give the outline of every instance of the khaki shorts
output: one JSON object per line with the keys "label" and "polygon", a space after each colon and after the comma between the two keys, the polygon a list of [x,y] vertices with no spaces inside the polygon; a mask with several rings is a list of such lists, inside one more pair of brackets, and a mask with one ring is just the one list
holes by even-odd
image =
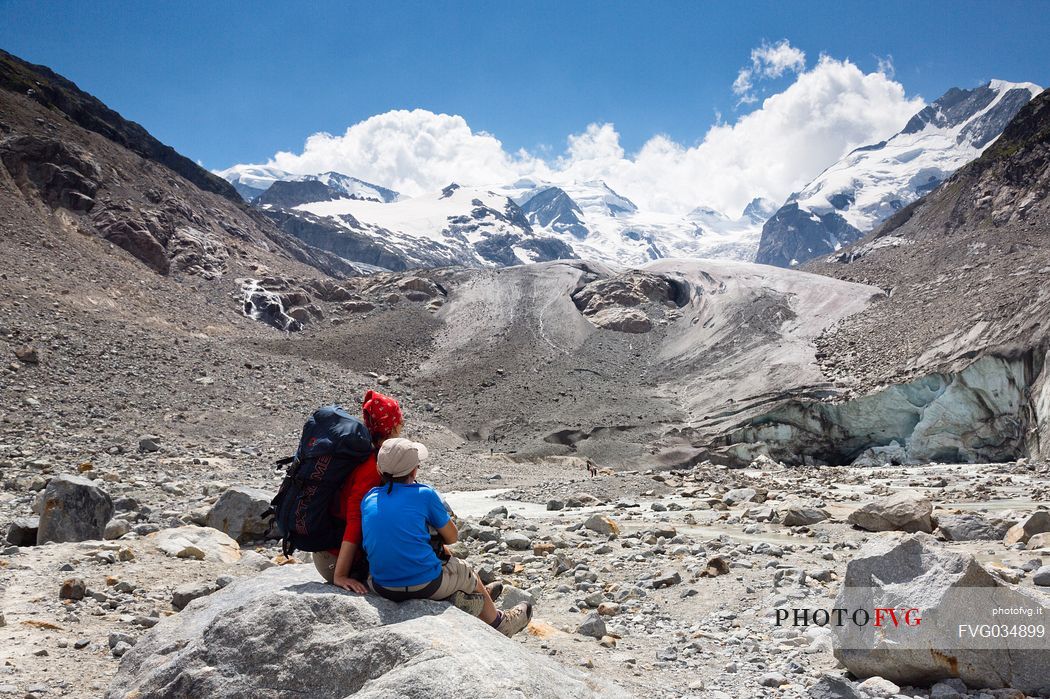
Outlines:
{"label": "khaki shorts", "polygon": [[328,583],[333,583],[335,566],[338,557],[326,551],[314,552],[312,556],[314,565],[318,572],[324,579]]}
{"label": "khaki shorts", "polygon": [[[429,598],[436,600],[444,600],[458,592],[473,593],[477,591],[478,579],[472,567],[459,558],[453,557],[448,561],[443,563],[441,583],[438,588]],[[385,588],[401,592],[411,592],[420,590],[426,587],[428,583],[405,587]],[[375,592],[372,580],[369,576],[368,583],[370,588]]]}
{"label": "khaki shorts", "polygon": [[[334,572],[338,556],[323,550],[312,554],[313,563],[318,572],[329,585],[334,582]],[[354,563],[349,574],[350,577],[363,582],[367,579],[367,564],[364,559],[358,558]]]}

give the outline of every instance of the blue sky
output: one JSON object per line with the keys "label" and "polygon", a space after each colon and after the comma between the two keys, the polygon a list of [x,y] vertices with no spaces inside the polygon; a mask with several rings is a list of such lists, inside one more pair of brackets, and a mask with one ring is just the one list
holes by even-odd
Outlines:
{"label": "blue sky", "polygon": [[113,2],[0,1],[0,47],[28,60],[50,66],[183,153],[211,169],[251,176],[262,164],[299,175],[338,170],[415,197],[450,183],[493,185],[526,177],[553,182],[604,181],[645,208],[671,214],[706,205],[735,216],[757,195],[780,202],[851,150],[890,137],[918,110],[953,86],[974,87],[993,78],[1050,85],[1045,37],[1050,33],[1050,2],[594,2],[579,0],[516,2]]}
{"label": "blue sky", "polygon": [[[993,77],[1048,84],[1050,76],[1045,43],[1050,27],[1050,4],[1043,2],[804,3],[430,2],[409,3],[39,2],[4,0],[0,2],[0,46],[28,60],[49,65],[182,152],[210,167],[264,160],[279,149],[297,149],[313,131],[340,133],[350,124],[392,109],[419,107],[463,116],[472,128],[496,134],[508,150],[560,153],[567,137],[594,122],[614,122],[624,148],[631,152],[660,132],[685,145],[697,142],[719,115],[729,122],[756,105],[737,107],[730,85],[756,45],[786,39],[805,52],[811,65],[822,52],[839,59],[849,58],[864,71],[874,70],[880,57],[892,56],[896,77],[910,95],[933,99],[951,85],[973,86]],[[775,92],[777,80],[761,86]]]}

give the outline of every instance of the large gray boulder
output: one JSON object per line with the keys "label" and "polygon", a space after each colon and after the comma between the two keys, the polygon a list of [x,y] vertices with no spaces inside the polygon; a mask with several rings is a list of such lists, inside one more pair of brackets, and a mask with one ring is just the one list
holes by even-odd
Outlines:
{"label": "large gray boulder", "polygon": [[262,517],[269,508],[273,495],[260,489],[244,486],[234,486],[225,491],[208,512],[206,522],[208,526],[223,532],[240,543],[265,538],[269,533],[268,521]]}
{"label": "large gray boulder", "polygon": [[[1045,638],[981,636],[983,628],[1029,625],[1050,616],[1050,596],[1004,583],[984,569],[972,555],[952,552],[930,535],[919,533],[906,536],[890,535],[872,543],[867,552],[848,562],[843,585],[832,608],[846,610],[844,625],[833,625],[835,657],[859,678],[879,676],[901,685],[925,686],[949,678],[959,678],[972,688],[1015,688],[1030,694],[1050,685],[1050,673]],[[883,612],[881,626],[874,626],[878,608],[894,609],[900,625],[894,625],[890,616]],[[865,610],[871,617],[866,626],[849,621],[856,610]],[[1032,616],[1020,614],[1000,615],[998,610],[1032,609]],[[913,610],[909,625],[903,610]]]}
{"label": "large gray boulder", "polygon": [[973,513],[938,515],[937,520],[937,528],[947,541],[1001,540],[1011,525],[1009,521],[998,518],[987,518],[981,515]]}
{"label": "large gray boulder", "polygon": [[625,692],[578,670],[562,666],[548,657],[532,653],[475,618],[445,603],[417,600],[398,604],[373,596],[360,596],[317,582],[314,567],[290,565],[271,569],[257,576],[240,579],[213,594],[190,602],[180,614],[163,619],[124,655],[106,696],[110,699],[276,697],[296,696],[322,698],[501,698],[509,696],[587,698],[628,696]]}
{"label": "large gray boulder", "polygon": [[1041,533],[1050,532],[1050,512],[1043,510],[1039,510],[1030,515],[1020,522],[1011,527],[1006,533],[1003,540],[1007,546],[1019,543],[1026,544],[1034,536]]}
{"label": "large gray boulder", "polygon": [[56,542],[75,542],[103,539],[106,526],[114,512],[114,505],[109,495],[92,481],[77,475],[60,475],[51,479],[42,493],[38,502],[39,524],[37,534],[37,543]]}
{"label": "large gray boulder", "polygon": [[849,523],[862,529],[874,532],[890,531],[919,532],[931,533],[934,527],[932,516],[932,502],[911,491],[901,491],[883,499],[873,501],[852,512],[847,519]]}

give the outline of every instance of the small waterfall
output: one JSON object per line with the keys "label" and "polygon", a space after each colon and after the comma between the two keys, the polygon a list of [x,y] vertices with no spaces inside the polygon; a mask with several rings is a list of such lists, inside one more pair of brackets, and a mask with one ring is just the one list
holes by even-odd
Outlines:
{"label": "small waterfall", "polygon": [[285,332],[297,332],[303,329],[302,323],[288,315],[284,310],[283,303],[279,295],[262,287],[261,282],[256,279],[243,279],[241,283],[243,310],[244,315],[253,319],[258,320]]}

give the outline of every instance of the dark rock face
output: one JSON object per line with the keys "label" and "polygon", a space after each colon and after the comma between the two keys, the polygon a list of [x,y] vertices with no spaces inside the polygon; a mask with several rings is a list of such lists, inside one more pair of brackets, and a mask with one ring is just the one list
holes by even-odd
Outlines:
{"label": "dark rock face", "polygon": [[302,181],[277,181],[262,193],[252,202],[254,206],[261,207],[270,206],[274,208],[283,208],[287,209],[308,203],[337,200],[344,197],[343,193],[321,182],[314,180]]}
{"label": "dark rock face", "polygon": [[409,268],[411,262],[403,253],[392,246],[384,246],[374,238],[364,234],[358,234],[323,218],[302,212],[291,213],[284,211],[267,210],[262,212],[283,231],[311,246],[331,252],[345,259],[385,268],[394,271],[402,271]]}
{"label": "dark rock face", "polygon": [[532,224],[548,228],[560,233],[568,233],[579,239],[585,239],[589,232],[582,220],[582,210],[564,191],[556,187],[551,187],[540,192],[522,204],[521,209]]}
{"label": "dark rock face", "polygon": [[941,128],[952,127],[962,123],[990,104],[996,94],[987,84],[971,90],[951,88],[941,97],[912,117],[901,132],[907,134],[920,132],[929,125]]}
{"label": "dark rock face", "polygon": [[563,259],[577,259],[576,253],[563,241],[553,238],[537,238],[521,237],[511,234],[499,234],[488,236],[474,247],[483,258],[502,266],[510,266],[522,264],[514,253],[513,246],[535,252],[535,262],[542,262]]}
{"label": "dark rock face", "polygon": [[52,479],[42,493],[37,540],[38,545],[49,542],[73,542],[103,539],[106,525],[112,517],[114,509],[110,496],[91,481],[80,476],[60,475]]}
{"label": "dark rock face", "polygon": [[229,183],[206,170],[157,140],[138,124],[125,119],[94,97],[82,91],[73,83],[45,67],[28,63],[0,49],[0,88],[26,95],[48,108],[62,112],[81,127],[97,133],[125,147],[143,157],[165,166],[204,190],[214,193],[236,202],[241,198]]}
{"label": "dark rock face", "polygon": [[[940,128],[950,128],[965,122],[992,103],[997,93],[987,84],[971,90],[952,88],[943,96],[914,116],[901,133],[918,133],[930,125]],[[960,132],[957,138],[960,143],[969,141],[978,147],[983,147],[1000,134],[1008,123],[1032,97],[1027,89],[1016,88],[1006,93],[995,108],[968,124]]]}
{"label": "dark rock face", "polygon": [[61,207],[78,212],[89,212],[95,205],[94,197],[99,187],[100,170],[98,166],[85,154],[57,140],[33,135],[23,135],[0,142],[0,160],[21,189],[30,186],[36,189],[41,199],[53,209]]}
{"label": "dark rock face", "polygon": [[859,239],[863,233],[847,223],[842,216],[834,212],[819,215],[800,209],[796,202],[783,207],[764,224],[756,260],[759,264],[769,264],[784,267],[797,265],[819,256],[830,253]]}

